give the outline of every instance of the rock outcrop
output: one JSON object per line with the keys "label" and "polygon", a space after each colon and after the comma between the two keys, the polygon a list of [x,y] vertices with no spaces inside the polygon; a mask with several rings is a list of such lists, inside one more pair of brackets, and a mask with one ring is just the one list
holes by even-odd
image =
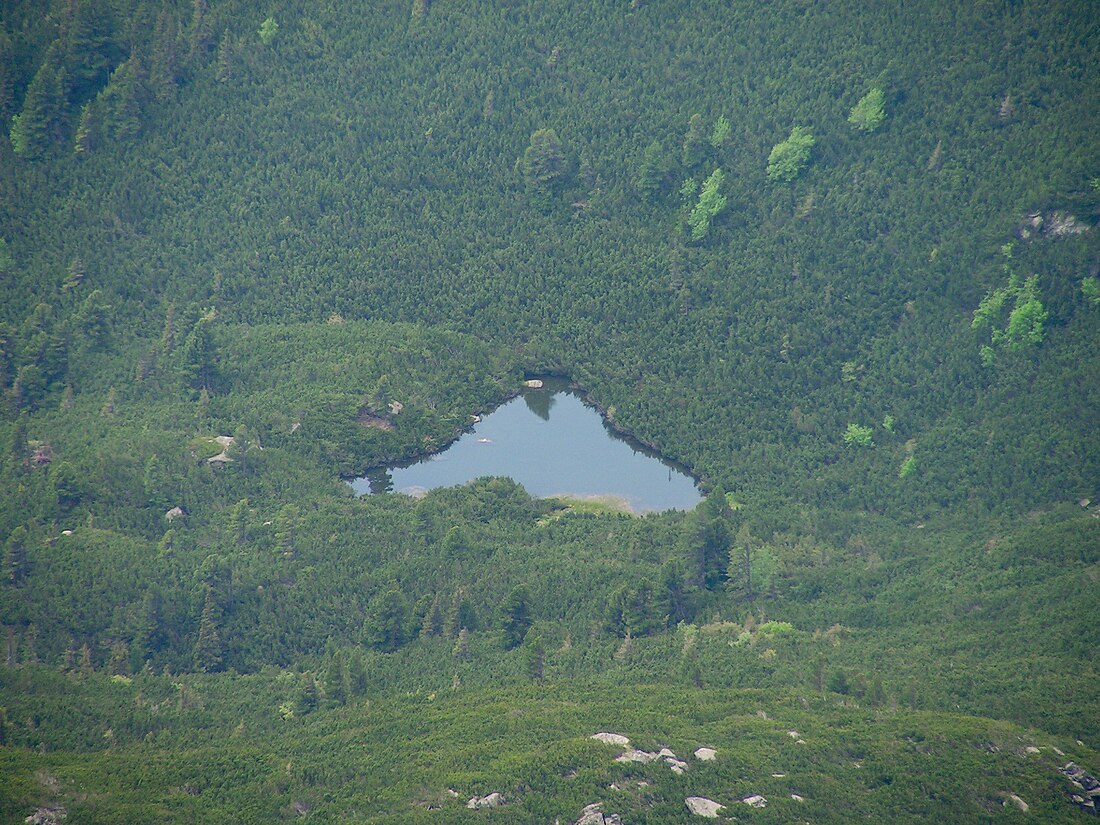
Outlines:
{"label": "rock outcrop", "polygon": [[25,818],[24,822],[30,825],[59,825],[67,816],[67,810],[63,807],[39,807],[31,814]]}
{"label": "rock outcrop", "polygon": [[589,805],[582,809],[581,816],[573,825],[623,825],[621,817],[617,814],[606,814],[602,813],[602,803],[597,802]]}
{"label": "rock outcrop", "polygon": [[725,806],[708,798],[694,796],[685,798],[685,804],[689,810],[693,815],[710,818],[718,818],[720,810],[724,810]]}
{"label": "rock outcrop", "polygon": [[1088,224],[1078,219],[1075,215],[1065,212],[1056,210],[1047,212],[1032,212],[1026,215],[1022,224],[1017,227],[1016,236],[1022,240],[1031,240],[1038,238],[1054,239],[1087,232],[1090,228]]}
{"label": "rock outcrop", "polygon": [[496,808],[504,804],[504,797],[498,792],[493,792],[484,797],[473,797],[467,803],[467,808],[477,810],[481,809]]}
{"label": "rock outcrop", "polygon": [[616,759],[617,762],[625,762],[648,763],[660,760],[665,761],[674,773],[683,773],[688,767],[687,763],[679,759],[674,752],[667,748],[663,748],[657,752],[648,752],[635,749],[627,750]]}
{"label": "rock outcrop", "polygon": [[1058,770],[1069,779],[1074,789],[1070,795],[1071,801],[1083,811],[1100,817],[1100,781],[1073,762],[1070,762]]}
{"label": "rock outcrop", "polygon": [[617,733],[605,732],[600,732],[592,735],[590,738],[604,743],[621,747],[626,747],[630,745],[630,741],[628,737]]}
{"label": "rock outcrop", "polygon": [[716,752],[714,749],[706,747],[697,748],[694,753],[695,758],[700,761],[716,761]]}

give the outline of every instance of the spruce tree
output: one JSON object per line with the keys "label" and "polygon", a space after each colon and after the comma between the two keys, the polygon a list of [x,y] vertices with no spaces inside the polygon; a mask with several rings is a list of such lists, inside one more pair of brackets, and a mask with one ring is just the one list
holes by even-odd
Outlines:
{"label": "spruce tree", "polygon": [[111,675],[125,676],[129,676],[131,672],[129,658],[129,652],[128,647],[123,641],[116,641],[111,648],[108,669]]}
{"label": "spruce tree", "polygon": [[76,670],[77,662],[77,651],[75,639],[70,638],[70,642],[63,656],[60,669],[62,673],[71,673]]}
{"label": "spruce tree", "polygon": [[336,651],[331,658],[325,676],[325,690],[329,699],[340,705],[346,704],[349,692],[349,680],[344,665],[344,657],[340,651]]}
{"label": "spruce tree", "polygon": [[566,175],[566,161],[561,143],[554,129],[539,129],[532,133],[528,146],[521,160],[522,173],[528,191],[537,205],[544,208],[549,206],[551,194]]}
{"label": "spruce tree", "polygon": [[276,518],[276,529],[275,533],[276,545],[283,558],[292,559],[296,555],[298,523],[300,519],[300,510],[294,505],[285,505],[279,512]]}
{"label": "spruce tree", "polygon": [[117,140],[126,140],[138,134],[142,126],[142,113],[148,97],[147,75],[144,65],[138,56],[134,55],[113,72],[107,85],[97,98],[97,104],[103,111],[104,131],[111,137]]}
{"label": "spruce tree", "polygon": [[0,26],[0,123],[7,123],[13,112],[15,66],[13,45],[4,28]]}
{"label": "spruce tree", "polygon": [[248,540],[248,522],[250,515],[248,498],[241,499],[231,508],[227,526],[228,538],[233,544],[242,545]]}
{"label": "spruce tree", "polygon": [[158,631],[158,600],[152,593],[146,593],[139,608],[135,612],[132,624],[132,636],[129,648],[129,661],[131,672],[135,672],[147,666],[154,652],[154,648]]}
{"label": "spruce tree", "polygon": [[153,37],[153,50],[150,62],[149,79],[149,86],[155,98],[161,102],[169,100],[175,95],[179,79],[178,28],[174,15],[166,9],[159,14]]}
{"label": "spruce tree", "polygon": [[113,40],[113,22],[110,11],[110,5],[99,0],[75,0],[64,34],[64,66],[69,86],[68,93],[71,99],[78,102],[89,98],[106,80],[111,67],[121,57],[120,52]]}
{"label": "spruce tree", "polygon": [[635,185],[641,195],[647,199],[654,200],[660,193],[668,169],[664,157],[664,149],[658,141],[653,141],[644,150],[635,179]]}
{"label": "spruce tree", "polygon": [[27,425],[28,417],[26,413],[21,413],[17,417],[12,431],[9,452],[12,459],[17,469],[27,469],[28,451],[28,436]]}
{"label": "spruce tree", "polygon": [[200,56],[208,51],[210,45],[211,33],[210,24],[208,18],[208,0],[194,0],[189,37],[192,57]]}
{"label": "spruce tree", "polygon": [[420,630],[420,637],[425,638],[441,635],[444,627],[444,620],[441,602],[441,596],[437,593],[434,597],[429,607],[424,616]]}
{"label": "spruce tree", "polygon": [[545,646],[541,637],[533,633],[524,643],[524,663],[527,676],[531,681],[541,682],[544,676],[545,660]]}
{"label": "spruce tree", "polygon": [[462,627],[459,632],[454,646],[452,652],[453,657],[457,659],[463,660],[469,657],[469,632],[467,628]]}
{"label": "spruce tree", "polygon": [[747,525],[741,525],[728,551],[727,587],[744,599],[751,600],[755,598],[752,574],[753,563],[756,555],[758,542],[751,534]]}
{"label": "spruce tree", "polygon": [[375,599],[372,603],[368,620],[367,636],[370,643],[379,650],[385,652],[394,652],[406,641],[406,625],[408,614],[408,606],[404,595],[395,588],[390,588]]}
{"label": "spruce tree", "polygon": [[203,316],[194,326],[177,353],[179,375],[187,385],[195,389],[209,389],[212,382],[214,367],[214,350],[210,327],[212,320],[209,316]]}
{"label": "spruce tree", "polygon": [[54,141],[61,139],[65,112],[67,105],[61,86],[62,72],[51,57],[48,57],[36,73],[27,90],[21,112],[13,118],[10,137],[15,155],[26,158],[40,157]]}
{"label": "spruce tree", "polygon": [[530,610],[530,601],[527,589],[522,585],[518,585],[505,597],[500,606],[500,626],[503,633],[503,641],[505,649],[513,649],[522,643],[532,622]]}
{"label": "spruce tree", "polygon": [[682,160],[684,168],[689,170],[701,163],[705,156],[707,143],[704,120],[700,114],[695,114],[690,117],[687,133],[684,138],[682,146]]}
{"label": "spruce tree", "polygon": [[300,679],[298,689],[295,706],[295,711],[296,715],[305,715],[317,709],[319,703],[319,699],[316,681],[311,673],[303,673]]}
{"label": "spruce tree", "polygon": [[459,588],[454,594],[442,628],[443,635],[448,638],[455,638],[463,627],[472,630],[477,629],[477,618],[472,605],[469,601],[464,588]]}
{"label": "spruce tree", "polygon": [[367,687],[367,677],[365,664],[361,649],[355,648],[349,658],[347,670],[349,692],[351,696],[357,697],[365,694]]}
{"label": "spruce tree", "polygon": [[12,530],[6,542],[5,567],[6,578],[8,583],[15,586],[20,585],[26,577],[29,567],[29,563],[26,550],[28,532],[24,526],[20,525]]}
{"label": "spruce tree", "polygon": [[39,664],[38,651],[38,629],[33,623],[28,625],[23,635],[22,644],[22,664],[27,665]]}
{"label": "spruce tree", "polygon": [[717,487],[707,497],[684,521],[684,539],[687,559],[692,573],[693,583],[712,590],[720,584],[727,571],[728,557],[730,542],[730,522],[732,515],[723,491]]}
{"label": "spruce tree", "polygon": [[218,45],[216,60],[216,78],[219,83],[226,83],[232,78],[233,59],[233,43],[227,28],[223,32]]}
{"label": "spruce tree", "polygon": [[212,587],[207,586],[205,600],[197,637],[193,650],[193,661],[196,669],[203,672],[213,672],[220,669],[223,657],[221,640],[217,627],[216,607]]}
{"label": "spruce tree", "polygon": [[79,667],[81,675],[86,677],[94,674],[94,666],[89,645],[85,643],[81,648],[80,653],[80,663]]}

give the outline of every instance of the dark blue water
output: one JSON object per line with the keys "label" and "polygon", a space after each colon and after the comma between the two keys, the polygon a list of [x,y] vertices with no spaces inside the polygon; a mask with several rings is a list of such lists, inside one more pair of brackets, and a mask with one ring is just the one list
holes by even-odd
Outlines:
{"label": "dark blue water", "polygon": [[482,476],[505,476],[514,479],[535,497],[611,498],[635,512],[693,508],[702,498],[692,478],[676,466],[608,429],[598,411],[584,404],[578,396],[567,390],[565,382],[548,381],[543,389],[528,390],[496,409],[442,452],[406,467],[395,466],[350,482],[358,494],[388,490],[416,495],[431,489],[462,484]]}

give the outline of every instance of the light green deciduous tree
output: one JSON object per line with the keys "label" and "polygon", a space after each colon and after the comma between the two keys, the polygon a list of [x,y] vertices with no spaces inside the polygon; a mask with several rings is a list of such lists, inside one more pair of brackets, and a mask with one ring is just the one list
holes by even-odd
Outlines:
{"label": "light green deciduous tree", "polygon": [[703,185],[698,201],[688,218],[693,240],[701,240],[708,234],[711,220],[725,208],[727,203],[727,198],[719,192],[725,176],[719,167],[708,178]]}
{"label": "light green deciduous tree", "polygon": [[885,119],[884,102],[884,92],[878,88],[873,88],[854,106],[849,115],[848,122],[861,131],[868,132],[874,131],[881,126]]}
{"label": "light green deciduous tree", "polygon": [[805,127],[797,126],[792,129],[788,138],[774,146],[769,155],[767,170],[767,178],[773,182],[789,182],[799,175],[808,163],[815,140],[811,131]]}

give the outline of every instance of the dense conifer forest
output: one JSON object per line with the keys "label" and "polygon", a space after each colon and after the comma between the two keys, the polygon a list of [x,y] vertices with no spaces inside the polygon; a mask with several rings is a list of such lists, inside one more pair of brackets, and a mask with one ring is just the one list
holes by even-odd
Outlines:
{"label": "dense conifer forest", "polygon": [[[445,0],[0,0],[0,707],[0,820],[15,822],[319,822],[670,823],[694,820],[693,798],[718,802],[720,819],[761,822],[1089,822],[1100,801],[1100,150],[1100,7],[1088,0],[945,2]],[[634,516],[531,495],[509,478],[487,478],[417,497],[390,493],[355,498],[344,478],[442,448],[534,375],[568,376],[615,426],[692,470],[707,497],[696,509]]]}

